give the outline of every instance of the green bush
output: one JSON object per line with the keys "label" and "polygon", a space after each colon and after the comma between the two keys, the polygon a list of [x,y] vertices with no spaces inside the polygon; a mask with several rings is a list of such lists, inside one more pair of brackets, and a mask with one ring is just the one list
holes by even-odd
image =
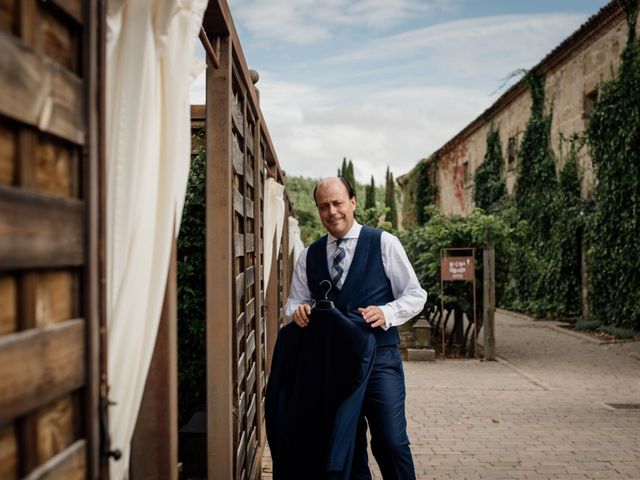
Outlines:
{"label": "green bush", "polygon": [[[203,147],[192,160],[190,173],[178,243],[177,277],[178,281],[177,297],[178,303],[178,380],[179,424],[184,424],[196,411],[205,409],[206,403],[206,265],[205,257],[206,231],[205,203],[206,197],[206,153]],[[203,130],[196,134],[203,136]]]}

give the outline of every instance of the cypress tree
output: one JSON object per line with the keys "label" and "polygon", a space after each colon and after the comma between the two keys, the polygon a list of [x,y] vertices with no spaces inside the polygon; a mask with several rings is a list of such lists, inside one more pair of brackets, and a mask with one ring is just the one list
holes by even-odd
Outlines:
{"label": "cypress tree", "polygon": [[370,184],[366,188],[365,205],[364,209],[376,208],[375,193],[375,184],[373,175],[372,174]]}
{"label": "cypress tree", "polygon": [[397,211],[395,199],[395,184],[393,179],[393,175],[390,171],[388,166],[386,176],[385,203],[385,205],[389,210],[386,216],[386,221],[391,223],[393,229],[397,229],[398,226]]}
{"label": "cypress tree", "polygon": [[432,184],[429,175],[428,160],[424,159],[418,164],[415,195],[414,213],[417,225],[425,225],[429,219],[427,216],[425,209],[428,205],[434,204],[435,196],[435,188]]}

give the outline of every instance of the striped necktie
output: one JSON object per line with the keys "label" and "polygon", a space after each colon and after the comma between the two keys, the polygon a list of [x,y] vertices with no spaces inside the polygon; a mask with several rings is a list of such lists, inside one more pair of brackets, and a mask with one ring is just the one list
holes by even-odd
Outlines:
{"label": "striped necktie", "polygon": [[339,290],[342,286],[341,280],[346,264],[346,255],[344,239],[338,239],[336,242],[337,248],[333,256],[333,261],[331,270],[330,274],[333,282]]}

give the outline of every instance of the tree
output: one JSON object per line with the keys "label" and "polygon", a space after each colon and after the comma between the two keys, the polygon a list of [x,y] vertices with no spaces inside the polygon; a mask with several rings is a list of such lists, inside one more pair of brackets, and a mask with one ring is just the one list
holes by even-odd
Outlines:
{"label": "tree", "polygon": [[429,219],[426,209],[427,206],[434,204],[435,196],[435,186],[433,185],[429,176],[429,169],[428,165],[429,159],[424,159],[418,164],[415,195],[414,213],[417,225],[421,226],[426,224]]}
{"label": "tree", "polygon": [[505,181],[503,176],[504,158],[502,153],[499,130],[491,128],[487,136],[487,150],[482,163],[476,171],[474,181],[474,198],[475,206],[481,208],[486,211],[492,212],[500,209],[507,193]]}
{"label": "tree", "polygon": [[390,171],[388,166],[386,174],[385,206],[389,209],[386,215],[386,220],[391,224],[393,229],[397,229],[398,225],[397,211],[395,197],[395,183],[393,179],[393,175]]}
{"label": "tree", "polygon": [[364,205],[365,210],[376,207],[375,182],[372,174],[370,184],[366,187],[365,206]]}

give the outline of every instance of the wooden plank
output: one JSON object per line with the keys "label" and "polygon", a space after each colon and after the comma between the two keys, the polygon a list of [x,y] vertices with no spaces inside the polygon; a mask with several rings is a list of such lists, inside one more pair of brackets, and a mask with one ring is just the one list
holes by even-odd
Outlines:
{"label": "wooden plank", "polygon": [[18,478],[17,451],[17,442],[15,430],[12,426],[0,431],[0,478],[2,479],[13,480]]}
{"label": "wooden plank", "polygon": [[245,254],[245,237],[243,234],[239,233],[234,233],[233,237],[234,239],[234,255],[236,258]]}
{"label": "wooden plank", "polygon": [[255,312],[255,306],[256,302],[255,301],[255,297],[249,300],[246,305],[246,310],[247,322],[249,322],[254,318]]}
{"label": "wooden plank", "polygon": [[243,352],[238,360],[237,365],[237,371],[236,384],[241,384],[245,376],[246,371],[245,370],[245,366],[246,358],[244,352]]}
{"label": "wooden plank", "polygon": [[249,219],[253,219],[254,217],[254,205],[253,201],[248,198],[244,198],[245,206],[245,216]]}
{"label": "wooden plank", "polygon": [[69,447],[44,464],[40,466],[23,479],[25,480],[84,480],[86,477],[86,440],[79,440]]}
{"label": "wooden plank", "polygon": [[55,62],[35,52],[26,44],[0,29],[0,49],[3,53],[0,62],[0,113],[10,118],[38,128],[42,131],[47,132],[80,145],[85,143],[85,125],[83,101],[83,81],[78,77]]}
{"label": "wooden plank", "polygon": [[[245,177],[248,184],[252,187],[255,185],[254,172],[253,168],[250,162],[247,162],[245,166]],[[250,142],[246,145],[250,145],[251,143]]]}
{"label": "wooden plank", "polygon": [[236,276],[235,281],[235,297],[237,303],[244,295],[245,288],[244,287],[244,280],[245,274],[246,273],[242,272]]}
{"label": "wooden plank", "polygon": [[254,238],[254,234],[246,234],[246,253],[250,253],[254,251],[255,247]]}
{"label": "wooden plank", "polygon": [[61,271],[45,271],[37,275],[35,294],[35,310],[36,326],[41,327],[48,325],[65,321],[77,316],[74,306],[76,293],[76,283],[75,272],[66,270]]}
{"label": "wooden plank", "polygon": [[233,206],[235,211],[241,215],[244,215],[244,198],[242,194],[235,188],[233,188]]}
{"label": "wooden plank", "polygon": [[246,414],[247,422],[247,428],[249,428],[254,425],[253,424],[255,419],[256,408],[257,402],[256,400],[257,398],[254,392],[251,396],[251,399],[249,407],[247,411],[247,416]]}
{"label": "wooden plank", "polygon": [[72,444],[76,438],[76,426],[80,420],[77,402],[71,395],[57,400],[50,404],[38,410],[35,414],[34,419],[36,438],[37,463],[42,464],[54,457]]}
{"label": "wooden plank", "polygon": [[[176,243],[174,238],[162,313],[152,359],[146,382],[145,388],[132,442],[131,479],[178,480],[178,465],[177,362],[177,296]],[[150,451],[155,454],[149,456]]]}
{"label": "wooden plank", "polygon": [[64,323],[42,329],[35,329],[11,334],[0,338],[0,417],[1,424],[46,404],[82,386],[85,379],[85,367],[84,320],[76,319]]}
{"label": "wooden plank", "polygon": [[18,326],[17,319],[17,287],[15,277],[8,275],[0,275],[0,335],[11,333],[16,331]]}
{"label": "wooden plank", "polygon": [[242,137],[244,137],[244,119],[241,108],[240,104],[238,102],[234,101],[232,106],[232,110],[233,126]]}
{"label": "wooden plank", "polygon": [[77,47],[74,40],[74,33],[70,25],[61,21],[57,15],[53,15],[45,9],[41,9],[40,14],[41,18],[38,27],[40,38],[41,52],[49,58],[54,60],[68,69],[75,72],[77,68]]}
{"label": "wooden plank", "polygon": [[49,0],[49,3],[51,3],[64,12],[79,24],[83,24],[83,9],[82,0]]}
{"label": "wooden plank", "polygon": [[238,175],[244,175],[244,156],[242,151],[239,146],[236,138],[234,136],[232,155],[232,161],[235,173]]}
{"label": "wooden plank", "polygon": [[3,28],[8,31],[14,31],[15,11],[16,0],[0,0],[0,28]]}
{"label": "wooden plank", "polygon": [[84,203],[78,200],[57,198],[0,185],[0,270],[29,268],[65,266],[78,266],[84,264]]}
{"label": "wooden plank", "polygon": [[239,431],[240,432],[242,428],[242,421],[240,420],[244,417],[246,410],[246,393],[242,392],[239,397],[238,402],[237,416],[238,416],[237,422]]}
{"label": "wooden plank", "polygon": [[240,344],[245,334],[245,329],[246,317],[243,311],[238,317],[236,324],[236,347],[239,349]]}
{"label": "wooden plank", "polygon": [[247,443],[247,455],[246,453],[247,466],[246,464],[247,471],[252,471],[252,464],[255,455],[257,443],[256,432],[257,430],[255,426],[251,430],[251,434]]}
{"label": "wooden plank", "polygon": [[[246,440],[247,434],[243,431],[240,437],[239,442],[237,449],[236,460],[236,472],[241,472],[245,458],[246,452]],[[244,475],[240,475],[239,478],[244,479]]]}
{"label": "wooden plank", "polygon": [[255,362],[251,362],[251,368],[247,377],[247,380],[246,385],[247,391],[251,391],[253,390],[256,378],[256,367]]}
{"label": "wooden plank", "polygon": [[246,344],[246,352],[247,358],[251,358],[255,350],[256,345],[255,334],[255,330],[251,330],[247,337]]}
{"label": "wooden plank", "polygon": [[247,268],[245,272],[246,282],[246,288],[249,288],[254,285],[255,281],[255,266],[250,266],[252,267]]}
{"label": "wooden plank", "polygon": [[14,182],[16,168],[17,150],[17,134],[14,130],[4,125],[0,124],[0,184],[9,185],[13,184]]}
{"label": "wooden plank", "polygon": [[51,138],[45,137],[40,140],[35,149],[36,162],[35,169],[35,187],[39,192],[66,197],[71,197],[74,193],[74,186],[77,182],[75,178],[78,172],[74,168],[73,153],[70,147]]}

